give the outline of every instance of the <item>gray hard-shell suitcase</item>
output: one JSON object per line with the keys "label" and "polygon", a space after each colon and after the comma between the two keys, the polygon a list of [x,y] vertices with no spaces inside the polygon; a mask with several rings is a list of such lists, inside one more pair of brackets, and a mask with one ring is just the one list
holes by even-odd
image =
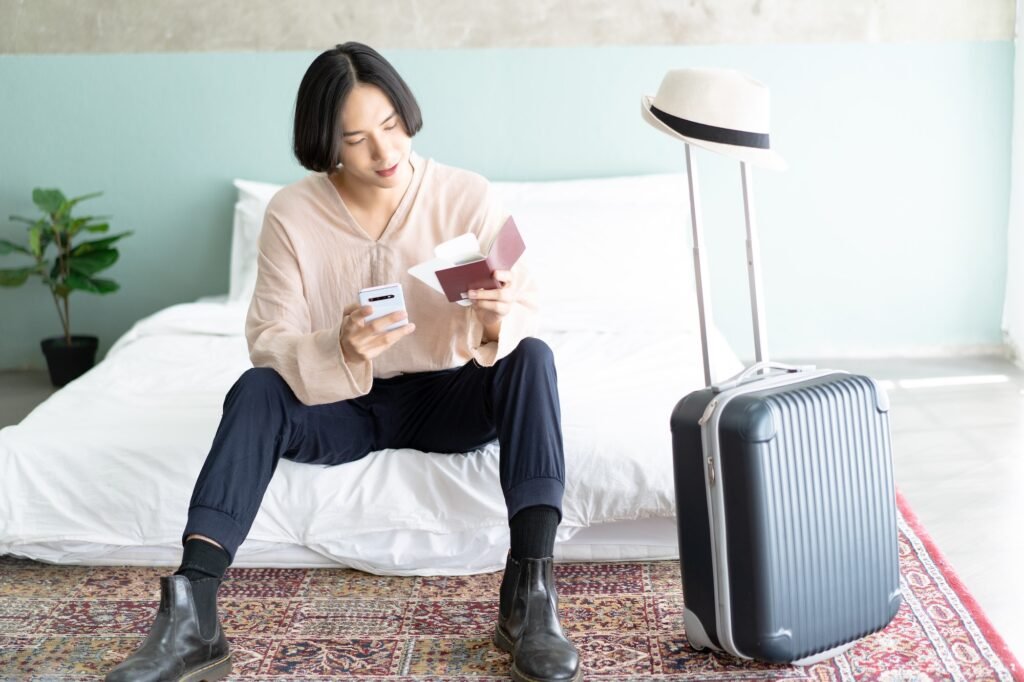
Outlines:
{"label": "gray hard-shell suitcase", "polygon": [[747,255],[757,363],[735,377],[714,385],[707,340],[710,311],[696,194],[695,162],[688,143],[686,149],[706,387],[685,396],[671,414],[675,486],[687,639],[695,648],[724,650],[736,656],[774,662],[809,663],[834,656],[859,639],[888,625],[900,606],[896,512],[887,395],[873,379],[840,371],[768,362],[759,293],[758,248],[751,207],[749,168],[740,162],[747,223]]}

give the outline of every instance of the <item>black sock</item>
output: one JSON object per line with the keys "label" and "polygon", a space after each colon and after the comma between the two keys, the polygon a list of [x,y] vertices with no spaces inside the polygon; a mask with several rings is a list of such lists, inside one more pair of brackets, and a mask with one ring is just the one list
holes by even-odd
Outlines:
{"label": "black sock", "polygon": [[213,638],[217,623],[217,612],[216,601],[217,591],[230,562],[227,552],[216,545],[199,539],[188,539],[185,544],[181,566],[175,574],[188,577],[199,621],[200,635],[205,639]]}
{"label": "black sock", "polygon": [[[543,558],[552,557],[556,531],[559,521],[559,511],[552,507],[541,505],[526,508],[517,513],[510,521],[511,557],[517,561],[523,558]],[[514,565],[508,561],[500,589],[499,606],[502,617],[508,617],[511,608],[511,604],[518,575]]]}
{"label": "black sock", "polygon": [[225,550],[209,542],[193,538],[185,542],[181,565],[174,575],[184,575],[192,582],[207,578],[215,578],[219,581],[223,579],[224,574],[230,563],[229,556]]}
{"label": "black sock", "polygon": [[557,509],[544,505],[523,508],[510,521],[510,532],[512,557],[517,560],[525,558],[544,558],[553,556],[555,536],[559,520],[559,513]]}

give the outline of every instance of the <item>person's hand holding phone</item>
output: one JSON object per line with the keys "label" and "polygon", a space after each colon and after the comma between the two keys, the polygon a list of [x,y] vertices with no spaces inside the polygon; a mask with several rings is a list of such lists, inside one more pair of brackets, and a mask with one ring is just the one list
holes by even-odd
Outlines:
{"label": "person's hand holding phone", "polygon": [[[415,325],[408,322],[400,285],[387,285],[360,291],[360,299],[364,304],[354,304],[347,307],[344,312],[347,317],[342,325],[340,343],[346,362],[372,360],[389,348],[399,340],[415,331]],[[379,309],[375,315],[373,300],[380,300]],[[389,309],[393,311],[385,314],[380,313]],[[381,296],[393,293],[397,295]]]}

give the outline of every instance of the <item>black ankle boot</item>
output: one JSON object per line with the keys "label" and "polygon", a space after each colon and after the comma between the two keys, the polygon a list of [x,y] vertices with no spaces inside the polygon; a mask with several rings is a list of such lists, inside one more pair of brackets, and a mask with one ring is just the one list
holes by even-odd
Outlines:
{"label": "black ankle boot", "polygon": [[500,648],[512,654],[512,678],[518,682],[575,682],[582,679],[578,654],[571,642],[565,637],[560,625],[557,609],[557,595],[554,579],[552,558],[514,560],[509,553],[505,572],[512,571],[516,574],[515,589],[508,615],[500,614],[493,642]]}
{"label": "black ankle boot", "polygon": [[189,580],[181,575],[161,577],[161,600],[154,624],[149,634],[137,651],[105,676],[106,682],[213,682],[227,676],[231,669],[229,647],[218,621],[210,639],[203,639]]}

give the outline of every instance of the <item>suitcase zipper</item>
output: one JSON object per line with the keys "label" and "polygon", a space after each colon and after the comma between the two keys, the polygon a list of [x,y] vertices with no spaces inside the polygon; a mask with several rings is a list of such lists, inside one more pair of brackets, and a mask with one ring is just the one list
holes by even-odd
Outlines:
{"label": "suitcase zipper", "polygon": [[[697,423],[703,428],[711,418],[718,403],[718,399],[716,398],[709,402],[702,416]],[[712,457],[707,457],[706,461],[708,470],[708,478],[709,486],[714,486],[716,479],[714,461]]]}
{"label": "suitcase zipper", "polygon": [[718,399],[716,398],[710,401],[707,406],[702,416],[698,421],[698,425],[705,426],[712,415],[718,403]]}

